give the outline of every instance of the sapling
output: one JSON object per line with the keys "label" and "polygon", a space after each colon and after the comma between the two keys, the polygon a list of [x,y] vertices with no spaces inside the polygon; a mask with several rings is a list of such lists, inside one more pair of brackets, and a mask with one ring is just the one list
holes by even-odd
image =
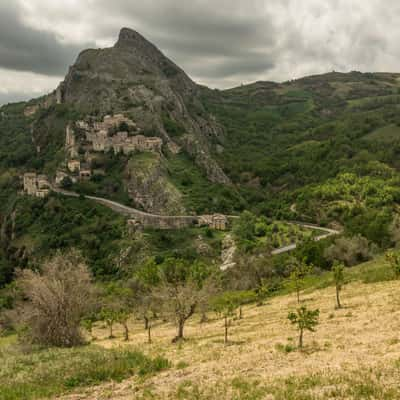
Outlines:
{"label": "sapling", "polygon": [[292,261],[292,269],[289,278],[290,286],[295,289],[298,304],[300,304],[300,292],[303,286],[305,277],[310,274],[312,270],[312,266],[308,265],[304,262],[300,262],[297,260]]}
{"label": "sapling", "polygon": [[303,339],[304,331],[307,330],[315,333],[315,328],[318,324],[319,314],[319,309],[312,310],[308,310],[306,306],[302,306],[295,311],[297,312],[291,312],[288,314],[288,318],[293,325],[296,325],[299,332],[299,348],[302,349],[303,347]]}
{"label": "sapling", "polygon": [[342,306],[340,300],[340,293],[344,284],[344,265],[343,263],[335,262],[332,269],[335,284],[336,292],[336,297],[337,307],[338,309],[342,308]]}
{"label": "sapling", "polygon": [[240,305],[240,300],[238,296],[237,296],[235,292],[226,292],[214,300],[214,307],[215,311],[223,316],[224,320],[224,340],[225,346],[228,342],[228,330],[231,324],[233,318],[237,309]]}

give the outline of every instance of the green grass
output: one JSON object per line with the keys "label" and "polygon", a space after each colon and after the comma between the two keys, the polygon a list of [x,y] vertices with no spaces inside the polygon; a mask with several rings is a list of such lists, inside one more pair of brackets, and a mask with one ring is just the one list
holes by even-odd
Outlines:
{"label": "green grass", "polygon": [[389,143],[400,140],[400,127],[394,124],[393,124],[377,129],[376,130],[364,137],[366,138],[364,139],[376,141],[374,140],[379,140],[380,142]]}
{"label": "green grass", "polygon": [[197,166],[196,167],[186,154],[169,155],[167,162],[167,166],[170,177],[173,183],[183,195],[184,204],[187,210],[193,211],[199,214],[204,213],[222,212],[223,213],[236,213],[244,208],[245,205],[242,198],[234,188],[222,185],[211,183]]}
{"label": "green grass", "polygon": [[276,222],[267,226],[266,235],[261,237],[256,238],[256,246],[270,246],[273,248],[278,248],[303,241],[311,238],[318,234],[313,230],[296,225],[288,224],[280,222]]}
{"label": "green grass", "polygon": [[79,388],[96,385],[108,381],[119,381],[134,375],[144,377],[167,368],[171,365],[165,358],[159,357],[153,359],[134,349],[114,350],[108,350],[94,346],[89,346],[70,349],[55,349],[39,350],[28,353],[23,353],[15,346],[0,346],[0,357],[2,364],[0,371],[0,400],[28,400],[52,397]]}
{"label": "green grass", "polygon": [[[353,267],[345,268],[345,283],[358,282],[367,283],[365,284],[389,281],[396,279],[393,272],[383,256],[381,254],[372,260]],[[302,289],[307,293],[311,293],[315,290],[319,289],[323,289],[334,285],[333,274],[330,272],[323,272],[320,274],[311,274],[305,278],[302,285]],[[281,289],[273,293],[274,296],[279,296],[292,293],[294,290],[287,282],[283,282]]]}
{"label": "green grass", "polygon": [[[221,250],[221,243],[225,233],[220,231],[212,231],[206,227],[202,228],[196,227],[177,230],[158,230],[146,229],[145,234],[145,239],[149,249],[149,255],[156,255],[165,258],[174,256],[194,261],[195,259],[203,258],[207,261],[211,262],[219,258]],[[202,256],[198,253],[197,246],[200,237],[203,244],[207,245],[209,249],[208,254]]]}

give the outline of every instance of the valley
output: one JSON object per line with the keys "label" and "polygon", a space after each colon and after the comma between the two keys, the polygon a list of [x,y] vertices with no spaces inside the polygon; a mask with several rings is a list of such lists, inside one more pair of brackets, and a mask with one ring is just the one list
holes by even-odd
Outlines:
{"label": "valley", "polygon": [[399,399],[398,295],[400,274],[400,73],[331,72],[282,82],[259,81],[220,91],[198,84],[140,33],[123,27],[114,46],[82,50],[58,87],[42,97],[0,106],[0,359],[0,400],[75,399],[119,399],[238,400]]}

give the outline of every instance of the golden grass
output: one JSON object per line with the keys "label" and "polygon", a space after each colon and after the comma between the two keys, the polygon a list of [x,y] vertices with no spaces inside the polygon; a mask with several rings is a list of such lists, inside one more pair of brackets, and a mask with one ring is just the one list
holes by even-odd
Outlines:
{"label": "golden grass", "polygon": [[[143,384],[132,379],[119,384],[102,386],[72,398],[79,399],[221,399],[311,399],[340,398],[359,399],[370,398],[395,399],[400,398],[400,389],[396,389],[398,385],[399,366],[395,364],[400,358],[400,281],[391,281],[383,283],[365,284],[353,282],[345,287],[342,294],[344,309],[334,310],[334,288],[321,289],[303,295],[304,302],[311,308],[319,308],[321,312],[320,323],[316,333],[307,333],[305,337],[306,351],[283,351],[286,344],[297,345],[297,334],[286,318],[289,310],[297,306],[295,295],[288,295],[274,298],[262,307],[252,305],[244,308],[244,319],[234,321],[230,331],[231,345],[223,345],[223,322],[216,318],[202,325],[195,317],[186,327],[187,341],[180,345],[170,343],[176,331],[171,324],[161,324],[155,327],[153,333],[154,344],[149,345],[143,327],[137,322],[132,323],[130,344],[138,345],[144,352],[153,356],[161,354],[173,362],[174,367],[151,378]],[[105,347],[124,346],[122,331],[116,328],[117,339],[108,340],[106,327],[97,327],[95,334],[98,338],[95,343]]]}

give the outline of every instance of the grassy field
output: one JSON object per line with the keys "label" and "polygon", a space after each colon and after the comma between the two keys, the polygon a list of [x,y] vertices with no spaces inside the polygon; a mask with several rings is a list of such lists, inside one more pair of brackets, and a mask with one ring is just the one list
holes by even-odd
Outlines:
{"label": "grassy field", "polygon": [[92,387],[101,383],[109,381],[117,382],[134,375],[143,378],[168,367],[169,363],[165,358],[159,357],[152,359],[132,347],[125,347],[121,349],[107,349],[99,346],[93,345],[72,349],[61,349],[31,350],[27,352],[16,343],[11,336],[0,341],[0,357],[2,364],[0,371],[0,400],[25,400],[47,398],[51,398],[77,388]]}
{"label": "grassy field", "polygon": [[[291,293],[274,297],[261,307],[251,305],[244,308],[244,318],[234,320],[230,330],[230,345],[223,345],[223,322],[211,314],[209,323],[200,324],[196,317],[190,322],[186,330],[187,341],[178,346],[170,343],[174,334],[174,327],[169,324],[159,324],[153,331],[154,341],[152,345],[146,344],[146,335],[141,325],[133,321],[131,342],[142,347],[151,358],[161,354],[172,362],[172,368],[151,377],[144,382],[138,383],[137,378],[129,379],[119,384],[110,384],[82,394],[78,399],[149,399],[218,400],[222,399],[249,400],[265,399],[270,400],[353,399],[400,399],[399,377],[400,373],[400,337],[399,333],[400,301],[398,297],[400,282],[391,280],[391,275],[381,258],[347,271],[347,282],[342,297],[344,309],[335,310],[335,295],[330,273],[309,279],[302,297],[307,306],[321,309],[320,324],[315,333],[306,333],[306,348],[302,353],[296,349],[297,333],[287,320],[288,311],[297,307],[295,296]],[[107,330],[103,327],[97,327],[97,345],[107,348],[119,348],[124,343],[118,339],[111,341],[107,338]],[[118,337],[122,338],[122,331],[117,331]]]}
{"label": "grassy field", "polygon": [[366,136],[365,139],[370,140],[379,140],[380,142],[389,143],[396,141],[400,139],[400,127],[396,125],[392,124],[378,129],[371,133]]}
{"label": "grassy field", "polygon": [[[400,282],[392,279],[390,270],[381,257],[345,271],[347,283],[342,293],[343,309],[335,310],[335,293],[330,272],[309,278],[302,293],[302,302],[311,308],[320,308],[320,323],[315,333],[305,333],[305,351],[297,350],[297,333],[287,319],[287,313],[297,307],[296,296],[287,289],[267,301],[263,306],[249,305],[243,309],[243,319],[234,319],[230,328],[230,341],[228,345],[223,344],[223,321],[210,313],[208,322],[200,325],[198,316],[189,321],[186,331],[186,341],[179,345],[170,343],[176,331],[173,325],[159,321],[153,329],[153,344],[147,344],[147,336],[140,321],[132,319],[130,325],[131,333],[129,342],[124,342],[122,329],[115,327],[116,339],[109,340],[106,326],[97,325],[93,344],[77,350],[53,350],[26,355],[14,355],[2,350],[2,358],[6,360],[0,375],[1,388],[7,387],[15,397],[6,397],[0,388],[0,399],[34,399],[71,391],[59,398],[63,400],[148,399],[213,400],[256,400],[379,399],[394,400],[400,398],[399,378],[400,374],[400,302],[399,298]],[[13,394],[27,386],[35,388],[30,397],[18,397]],[[132,346],[140,347],[145,355],[131,356]],[[14,349],[11,338],[1,345],[4,349]]]}

